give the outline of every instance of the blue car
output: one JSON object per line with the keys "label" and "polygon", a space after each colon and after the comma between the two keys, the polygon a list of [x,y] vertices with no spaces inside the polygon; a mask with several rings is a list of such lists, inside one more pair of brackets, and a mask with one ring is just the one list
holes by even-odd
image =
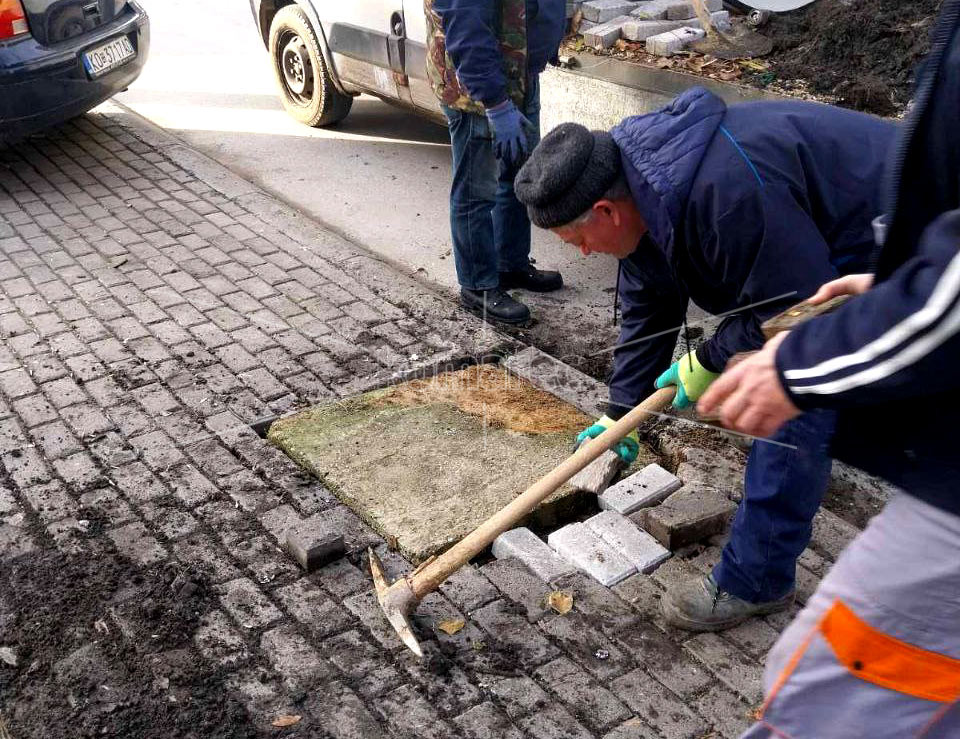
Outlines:
{"label": "blue car", "polygon": [[149,47],[149,25],[146,13],[135,0],[0,0],[0,143],[10,143],[84,113],[129,86],[139,75],[147,58]]}

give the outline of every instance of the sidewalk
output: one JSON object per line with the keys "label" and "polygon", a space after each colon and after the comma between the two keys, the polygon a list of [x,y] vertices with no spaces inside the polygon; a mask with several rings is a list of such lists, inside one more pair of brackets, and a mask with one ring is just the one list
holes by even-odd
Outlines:
{"label": "sidewalk", "polygon": [[[0,659],[0,708],[13,737],[321,736],[609,738],[738,736],[760,699],[761,658],[789,617],[759,619],[724,634],[694,636],[668,630],[658,618],[658,596],[673,579],[712,566],[718,546],[696,547],[647,576],[634,576],[611,591],[580,575],[568,577],[576,608],[561,617],[540,604],[549,587],[511,559],[465,569],[417,609],[429,659],[418,665],[379,614],[366,562],[365,547],[375,545],[394,576],[409,567],[347,509],[248,426],[260,418],[384,384],[421,368],[516,349],[512,342],[334,234],[323,231],[220,166],[116,107],[0,153],[0,655],[9,647],[15,665]],[[349,557],[304,577],[280,549],[276,538],[290,519],[329,518],[347,537]],[[804,562],[804,597],[855,529],[827,515]],[[450,636],[435,628],[444,619],[464,619],[465,628]]]}

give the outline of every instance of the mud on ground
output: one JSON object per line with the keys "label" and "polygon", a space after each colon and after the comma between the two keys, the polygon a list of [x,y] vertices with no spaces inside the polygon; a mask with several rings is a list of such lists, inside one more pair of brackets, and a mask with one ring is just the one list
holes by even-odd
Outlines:
{"label": "mud on ground", "polygon": [[242,705],[228,693],[222,676],[195,651],[190,638],[212,600],[202,576],[174,566],[141,569],[99,545],[95,554],[80,548],[76,554],[65,555],[51,547],[0,562],[0,647],[12,648],[17,660],[14,667],[0,660],[0,706],[13,739],[79,739],[87,737],[176,737],[180,739],[244,739],[261,736],[252,726]]}

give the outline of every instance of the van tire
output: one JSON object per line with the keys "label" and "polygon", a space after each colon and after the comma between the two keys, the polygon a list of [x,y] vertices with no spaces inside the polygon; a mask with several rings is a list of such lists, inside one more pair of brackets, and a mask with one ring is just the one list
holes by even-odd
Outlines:
{"label": "van tire", "polygon": [[353,98],[340,92],[335,86],[314,29],[302,9],[294,3],[279,9],[271,24],[268,45],[275,77],[279,87],[282,104],[289,115],[298,121],[312,127],[320,127],[332,125],[344,119],[351,109]]}

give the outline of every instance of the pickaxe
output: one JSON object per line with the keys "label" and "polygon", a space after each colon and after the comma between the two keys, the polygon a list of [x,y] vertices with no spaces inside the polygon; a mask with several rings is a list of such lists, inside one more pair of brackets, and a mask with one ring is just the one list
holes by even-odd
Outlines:
{"label": "pickaxe", "polygon": [[384,614],[403,642],[418,656],[422,656],[421,648],[410,626],[408,617],[424,597],[434,591],[454,573],[487,547],[503,532],[513,527],[574,475],[614,446],[650,415],[664,410],[672,401],[676,392],[674,387],[668,387],[655,392],[591,442],[581,445],[574,453],[452,547],[391,584],[387,582],[381,561],[371,547],[369,551],[370,565],[378,599]]}

